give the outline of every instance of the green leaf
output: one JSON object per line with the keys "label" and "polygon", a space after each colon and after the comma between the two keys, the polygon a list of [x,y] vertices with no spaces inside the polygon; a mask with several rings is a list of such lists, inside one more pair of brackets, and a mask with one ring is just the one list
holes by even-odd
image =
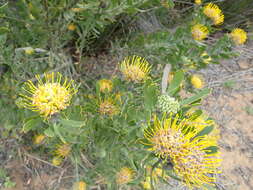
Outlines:
{"label": "green leaf", "polygon": [[25,121],[25,123],[24,123],[22,131],[25,133],[26,133],[31,130],[32,130],[36,127],[37,127],[40,122],[41,124],[41,118],[36,117],[32,117]]}
{"label": "green leaf", "polygon": [[218,151],[218,147],[216,146],[211,146],[209,147],[205,149],[204,149],[207,154],[213,154],[217,152]]}
{"label": "green leaf", "polygon": [[199,93],[189,98],[183,100],[179,103],[183,106],[184,105],[188,105],[199,100],[208,95],[211,91],[210,89],[206,88],[200,91],[199,92]]}
{"label": "green leaf", "polygon": [[144,88],[144,104],[146,109],[151,110],[153,109],[157,101],[157,97],[156,90],[157,89],[155,85],[151,83],[152,84],[145,85]]}
{"label": "green leaf", "polygon": [[60,138],[63,143],[66,143],[66,140],[65,139],[61,134],[59,130],[59,127],[61,126],[54,124],[53,126],[55,134]]}
{"label": "green leaf", "polygon": [[201,136],[207,135],[212,132],[212,131],[214,128],[214,126],[208,126],[206,127],[202,130],[194,137],[192,138],[195,138]]}
{"label": "green leaf", "polygon": [[243,109],[247,112],[248,115],[253,115],[253,107],[247,106]]}
{"label": "green leaf", "polygon": [[59,121],[64,127],[79,128],[83,127],[85,124],[85,122],[83,121],[67,120],[68,119],[60,119],[60,121]]}
{"label": "green leaf", "polygon": [[55,135],[54,131],[50,128],[52,127],[48,127],[44,132],[45,135],[49,137],[54,137]]}
{"label": "green leaf", "polygon": [[181,84],[184,79],[184,72],[181,70],[180,70],[176,72],[173,78],[173,79],[169,85],[168,89],[167,91],[170,96],[173,96],[179,89]]}

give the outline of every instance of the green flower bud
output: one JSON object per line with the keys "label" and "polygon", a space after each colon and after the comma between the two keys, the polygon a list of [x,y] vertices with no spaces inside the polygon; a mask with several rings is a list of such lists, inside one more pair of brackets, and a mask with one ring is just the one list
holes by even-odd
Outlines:
{"label": "green flower bud", "polygon": [[162,95],[158,97],[158,101],[157,106],[162,112],[169,113],[177,113],[180,108],[180,104],[179,103],[175,98],[171,97],[168,95]]}

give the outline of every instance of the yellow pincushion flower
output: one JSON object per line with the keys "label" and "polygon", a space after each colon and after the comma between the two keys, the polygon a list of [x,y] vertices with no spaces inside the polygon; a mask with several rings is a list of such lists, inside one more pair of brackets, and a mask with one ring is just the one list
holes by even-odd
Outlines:
{"label": "yellow pincushion flower", "polygon": [[187,186],[192,187],[200,187],[205,184],[212,185],[216,178],[212,175],[220,172],[218,168],[220,165],[221,160],[219,157],[219,152],[211,152],[210,147],[218,146],[216,140],[205,139],[206,135],[202,136],[198,135],[201,131],[198,127],[198,123],[191,123],[192,118],[183,118],[180,122],[178,114],[175,118],[170,117],[164,118],[160,121],[155,116],[154,123],[148,127],[145,131],[144,136],[147,142],[142,142],[146,145],[150,147],[148,150],[152,151],[158,156],[164,159],[169,158],[170,161],[176,174],[183,179]]}
{"label": "yellow pincushion flower", "polygon": [[202,0],[195,0],[195,4],[200,5],[202,2]]}
{"label": "yellow pincushion flower", "polygon": [[116,175],[116,183],[120,185],[126,184],[132,181],[134,177],[134,173],[133,170],[127,167],[122,167],[124,168],[121,168],[119,172]]}
{"label": "yellow pincushion flower", "polygon": [[34,139],[34,144],[38,144],[37,145],[41,143],[45,138],[45,135],[39,134],[40,135],[36,135]]}
{"label": "yellow pincushion flower", "polygon": [[245,43],[247,39],[247,34],[244,30],[239,28],[235,28],[230,34],[231,37],[235,44],[240,45]]}
{"label": "yellow pincushion flower", "polygon": [[25,49],[25,54],[30,55],[31,55],[36,51],[31,47],[29,47]]}
{"label": "yellow pincushion flower", "polygon": [[98,82],[99,86],[101,92],[111,92],[113,88],[113,84],[111,80],[103,79]]}
{"label": "yellow pincushion flower", "polygon": [[146,79],[150,71],[150,67],[151,68],[149,64],[144,58],[137,56],[133,56],[131,57],[125,58],[120,65],[120,70],[124,76],[126,80],[137,83],[142,81]]}
{"label": "yellow pincushion flower", "polygon": [[74,190],[86,190],[86,186],[87,186],[85,182],[83,181],[78,181],[80,182],[76,182],[74,185]]}
{"label": "yellow pincushion flower", "polygon": [[204,82],[203,77],[199,75],[193,75],[191,78],[191,83],[193,86],[193,87],[198,89],[203,88],[205,83]]}
{"label": "yellow pincushion flower", "polygon": [[76,25],[72,23],[70,24],[69,24],[67,28],[69,29],[67,30],[74,31],[76,29]]}
{"label": "yellow pincushion flower", "polygon": [[59,157],[63,157],[63,158],[68,156],[71,150],[71,146],[69,144],[65,143],[65,144],[58,145],[56,151],[55,149],[55,154]]}
{"label": "yellow pincushion flower", "polygon": [[57,156],[55,156],[54,158],[53,156],[52,163],[54,166],[58,166],[61,165],[62,161],[62,158]]}
{"label": "yellow pincushion flower", "polygon": [[212,60],[212,58],[208,55],[206,51],[201,54],[202,59],[205,64],[209,64]]}
{"label": "yellow pincushion flower", "polygon": [[73,80],[64,79],[64,82],[61,81],[63,77],[60,73],[56,74],[53,73],[49,74],[45,74],[45,81],[42,80],[39,75],[35,75],[38,81],[37,85],[33,84],[33,82],[29,80],[30,81],[25,82],[25,86],[22,89],[26,92],[23,94],[21,94],[22,98],[22,104],[24,107],[33,111],[39,112],[40,115],[47,118],[65,109],[69,106],[70,101],[72,97],[77,91],[73,86]]}
{"label": "yellow pincushion flower", "polygon": [[145,181],[141,182],[143,187],[143,188],[148,190],[151,189],[151,178],[150,177],[146,177]]}
{"label": "yellow pincushion flower", "polygon": [[71,8],[71,11],[76,12],[78,12],[76,13],[83,11],[81,10],[85,10],[82,8]]}
{"label": "yellow pincushion flower", "polygon": [[201,24],[197,24],[193,26],[191,30],[192,35],[194,39],[200,41],[206,38],[209,32],[207,27]]}
{"label": "yellow pincushion flower", "polygon": [[224,15],[221,10],[217,5],[212,3],[208,3],[204,8],[203,13],[212,20],[214,25],[219,25],[223,23],[224,21]]}
{"label": "yellow pincushion flower", "polygon": [[112,117],[113,116],[118,114],[120,110],[119,109],[115,101],[111,98],[106,98],[108,99],[102,100],[99,104],[99,113],[102,115],[107,115]]}

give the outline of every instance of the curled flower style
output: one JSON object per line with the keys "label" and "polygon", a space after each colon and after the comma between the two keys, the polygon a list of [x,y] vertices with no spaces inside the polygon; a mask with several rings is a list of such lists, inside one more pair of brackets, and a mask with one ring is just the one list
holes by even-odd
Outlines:
{"label": "curled flower style", "polygon": [[204,8],[203,13],[212,20],[214,25],[219,25],[223,23],[224,21],[224,15],[221,10],[217,5],[212,3],[208,3]]}
{"label": "curled flower style", "polygon": [[195,40],[200,41],[206,38],[209,32],[207,27],[201,24],[197,24],[193,26],[191,30],[192,35]]}
{"label": "curled flower style", "polygon": [[146,79],[150,71],[151,67],[149,63],[143,58],[138,56],[130,56],[132,57],[128,57],[123,60],[120,65],[120,70],[127,81],[134,82],[138,83]]}
{"label": "curled flower style", "polygon": [[247,38],[247,34],[244,30],[239,28],[235,28],[235,30],[234,28],[230,34],[231,37],[235,44],[240,45],[244,44],[246,42]]}
{"label": "curled flower style", "polygon": [[120,185],[126,184],[132,181],[134,177],[134,173],[133,170],[127,167],[122,167],[124,168],[121,168],[119,172],[116,175],[116,183]]}
{"label": "curled flower style", "polygon": [[39,83],[35,85],[31,80],[25,82],[23,89],[25,94],[21,94],[22,98],[21,105],[24,107],[33,111],[39,112],[39,114],[45,118],[47,118],[65,109],[69,106],[70,101],[72,97],[77,91],[73,86],[73,80],[64,79],[64,82],[62,82],[62,75],[59,73],[56,74],[53,73],[49,74],[45,74],[45,78],[44,83],[38,74],[36,77]]}
{"label": "curled flower style", "polygon": [[200,187],[206,184],[212,185],[215,181],[214,174],[218,173],[221,160],[219,157],[219,152],[210,150],[210,147],[217,147],[217,141],[206,138],[206,135],[201,135],[201,130],[197,123],[192,122],[192,118],[185,118],[180,121],[178,115],[174,118],[170,117],[161,119],[161,121],[155,117],[153,125],[150,125],[145,131],[144,136],[147,142],[142,142],[151,148],[147,149],[152,151],[158,156],[163,159],[166,159],[170,161],[176,174],[183,179],[187,186],[192,187]]}

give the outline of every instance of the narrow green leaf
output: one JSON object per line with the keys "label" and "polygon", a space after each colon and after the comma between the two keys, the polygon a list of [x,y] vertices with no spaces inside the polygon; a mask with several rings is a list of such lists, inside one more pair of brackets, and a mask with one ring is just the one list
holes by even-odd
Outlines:
{"label": "narrow green leaf", "polygon": [[146,109],[151,110],[153,109],[156,103],[157,99],[156,89],[157,89],[155,85],[153,84],[148,84],[150,85],[145,85],[144,88],[144,104]]}
{"label": "narrow green leaf", "polygon": [[216,146],[211,146],[207,148],[206,147],[205,152],[208,154],[212,154],[217,152],[218,151],[218,147]]}
{"label": "narrow green leaf", "polygon": [[85,122],[83,121],[78,121],[72,120],[62,119],[59,121],[64,127],[79,128],[80,128],[84,126],[85,124]]}
{"label": "narrow green leaf", "polygon": [[37,117],[33,118],[35,117],[31,118],[25,121],[24,126],[23,124],[23,129],[22,129],[24,133],[28,133],[27,132],[34,129],[38,124],[39,123],[41,122],[41,119]]}
{"label": "narrow green leaf", "polygon": [[66,140],[65,139],[61,134],[59,130],[59,125],[54,124],[53,126],[55,134],[60,138],[63,143],[66,143]]}
{"label": "narrow green leaf", "polygon": [[194,137],[192,138],[195,138],[201,136],[207,135],[212,132],[212,131],[214,128],[214,126],[208,126],[206,127],[202,130]]}
{"label": "narrow green leaf", "polygon": [[206,96],[211,92],[211,90],[207,88],[206,88],[202,90],[197,94],[189,98],[183,100],[179,103],[183,106],[184,105],[188,105],[196,101],[201,99]]}
{"label": "narrow green leaf", "polygon": [[176,72],[173,78],[173,79],[169,85],[168,89],[167,91],[170,96],[173,96],[179,89],[181,84],[184,79],[184,72],[181,70],[180,70]]}
{"label": "narrow green leaf", "polygon": [[52,127],[48,127],[44,132],[45,135],[49,137],[54,137],[55,136],[54,131],[50,128]]}

